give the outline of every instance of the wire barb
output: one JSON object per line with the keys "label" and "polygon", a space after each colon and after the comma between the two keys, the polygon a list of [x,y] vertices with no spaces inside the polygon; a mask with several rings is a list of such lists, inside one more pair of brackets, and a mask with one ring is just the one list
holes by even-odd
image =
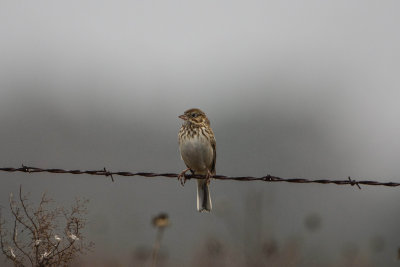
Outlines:
{"label": "wire barb", "polygon": [[[347,180],[336,180],[320,179],[316,180],[300,178],[284,178],[273,176],[268,174],[268,175],[261,177],[242,176],[240,177],[232,177],[221,175],[215,175],[211,178],[218,180],[248,181],[278,182],[298,183],[305,184],[311,183],[320,184],[326,184],[347,185],[356,186],[361,190],[361,185],[395,187],[400,186],[400,183],[392,182],[388,182],[370,181],[366,180],[360,181],[352,180],[349,176]],[[110,176],[112,181],[114,182],[114,175],[129,177],[132,176],[140,176],[150,178],[156,177],[177,178],[179,174],[175,173],[164,173],[142,172],[138,172],[118,171],[116,172],[108,171],[105,167],[101,170],[76,170],[54,169],[55,168],[50,169],[34,167],[30,167],[23,165],[19,168],[7,167],[1,167],[0,171],[7,172],[20,172],[33,174],[34,173],[70,174],[78,175],[83,174],[99,176]],[[186,175],[186,179],[205,179],[207,176],[190,174]]]}
{"label": "wire barb", "polygon": [[352,180],[350,176],[349,175],[348,179],[351,185],[352,186],[357,185],[357,186],[361,191],[361,188],[359,184],[356,180]]}
{"label": "wire barb", "polygon": [[25,172],[29,172],[30,174],[30,169],[23,164],[21,166],[22,171],[21,169],[21,171]]}
{"label": "wire barb", "polygon": [[114,182],[114,178],[113,177],[112,172],[107,171],[105,167],[104,167],[103,171],[104,169],[104,174],[106,177],[109,176],[111,177],[112,182]]}

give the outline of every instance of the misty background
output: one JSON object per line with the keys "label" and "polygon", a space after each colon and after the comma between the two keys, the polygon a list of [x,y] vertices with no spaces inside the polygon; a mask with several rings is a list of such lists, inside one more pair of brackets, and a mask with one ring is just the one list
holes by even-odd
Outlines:
{"label": "misty background", "polygon": [[[400,74],[399,1],[200,1],[39,1],[25,2],[1,0],[0,5],[0,167],[32,166],[50,168],[126,171],[179,172],[185,168],[178,151],[177,135],[181,122],[177,117],[187,109],[197,107],[208,115],[217,140],[217,174],[232,176],[263,176],[267,174],[288,178],[360,179],[399,182],[400,128]],[[149,221],[161,211],[169,214],[171,223],[161,244],[162,264],[169,266],[193,266],[210,257],[210,243],[222,250],[219,264],[253,265],[251,261],[266,247],[279,254],[289,250],[295,251],[293,266],[398,266],[397,251],[399,247],[399,192],[397,188],[362,186],[362,190],[349,186],[223,181],[214,180],[210,183],[214,210],[209,215],[196,212],[196,186],[191,179],[183,188],[176,179],[116,176],[113,184],[109,178],[84,175],[5,173],[0,174],[0,206],[8,207],[9,192],[17,193],[20,183],[26,192],[31,192],[32,201],[38,201],[42,192],[47,192],[58,204],[70,206],[76,196],[90,199],[86,236],[96,244],[94,252],[86,256],[86,262],[105,262],[105,266],[134,264],[137,251],[151,249],[156,233]]]}

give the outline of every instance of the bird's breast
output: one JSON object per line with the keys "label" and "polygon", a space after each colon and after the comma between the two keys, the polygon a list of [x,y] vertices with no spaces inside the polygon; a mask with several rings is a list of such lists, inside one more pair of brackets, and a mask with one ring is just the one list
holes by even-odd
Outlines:
{"label": "bird's breast", "polygon": [[213,149],[208,139],[201,135],[195,135],[191,137],[182,138],[180,144],[180,150],[182,158],[187,166],[193,170],[197,174],[207,174],[207,172],[211,167],[213,160]]}

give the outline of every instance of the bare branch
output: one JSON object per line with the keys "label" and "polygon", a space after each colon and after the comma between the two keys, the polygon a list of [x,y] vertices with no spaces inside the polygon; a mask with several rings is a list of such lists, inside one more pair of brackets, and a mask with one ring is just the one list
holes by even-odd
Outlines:
{"label": "bare branch", "polygon": [[36,240],[37,236],[38,229],[33,219],[30,215],[28,211],[27,210],[26,204],[24,202],[25,199],[23,199],[22,194],[22,185],[20,185],[19,192],[19,197],[21,204],[22,207],[25,213],[26,217],[30,220],[32,225],[35,230],[36,231],[33,231],[34,237]]}
{"label": "bare branch", "polygon": [[10,202],[9,200],[10,209],[13,215],[17,221],[32,233],[32,235],[35,235],[35,231],[33,227],[29,226],[23,219],[20,215],[18,207],[14,207],[15,203],[12,199],[12,196],[10,196]]}
{"label": "bare branch", "polygon": [[28,258],[32,265],[33,265],[33,261],[29,254],[22,249],[17,240],[17,221],[15,218],[14,222],[13,235],[13,243],[18,250]]}

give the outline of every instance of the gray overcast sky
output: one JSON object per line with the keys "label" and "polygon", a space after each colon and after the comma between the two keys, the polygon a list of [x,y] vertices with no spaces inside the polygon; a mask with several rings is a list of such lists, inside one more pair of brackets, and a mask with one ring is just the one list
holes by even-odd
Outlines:
{"label": "gray overcast sky", "polygon": [[[262,176],[268,173],[278,176],[343,179],[348,177],[398,182],[400,145],[399,71],[400,67],[399,1],[61,1],[42,1],[24,2],[3,0],[0,4],[0,117],[1,165],[16,166],[20,164],[77,169],[98,169],[105,166],[112,170],[177,172],[183,169],[177,146],[177,132],[181,123],[177,116],[190,107],[199,107],[208,114],[217,139],[217,174]],[[361,190],[336,186],[245,183],[213,181],[211,190],[215,211],[208,215],[195,213],[195,186],[191,180],[183,189],[177,182],[166,179],[119,178],[112,184],[107,179],[82,176],[56,175],[30,175],[1,173],[0,205],[7,206],[8,194],[17,191],[20,184],[35,197],[45,190],[58,202],[68,205],[76,195],[90,198],[88,235],[96,242],[96,253],[114,261],[128,262],[137,246],[151,247],[155,234],[149,223],[151,217],[161,211],[169,213],[173,223],[166,233],[163,247],[171,265],[192,263],[208,238],[218,238],[236,256],[238,265],[244,264],[243,236],[260,235],[262,240],[277,239],[280,250],[293,238],[300,240],[302,265],[341,263],[345,248],[356,246],[358,259],[373,265],[394,266],[398,243],[398,192],[393,188],[365,187]],[[309,235],[303,224],[304,218],[310,213],[319,213],[323,223],[319,232]],[[370,243],[377,236],[385,241],[381,253],[371,253]],[[261,195],[261,206],[246,213],[252,195]],[[248,233],[244,230],[255,226],[259,232]],[[316,249],[321,258],[313,257]]]}

